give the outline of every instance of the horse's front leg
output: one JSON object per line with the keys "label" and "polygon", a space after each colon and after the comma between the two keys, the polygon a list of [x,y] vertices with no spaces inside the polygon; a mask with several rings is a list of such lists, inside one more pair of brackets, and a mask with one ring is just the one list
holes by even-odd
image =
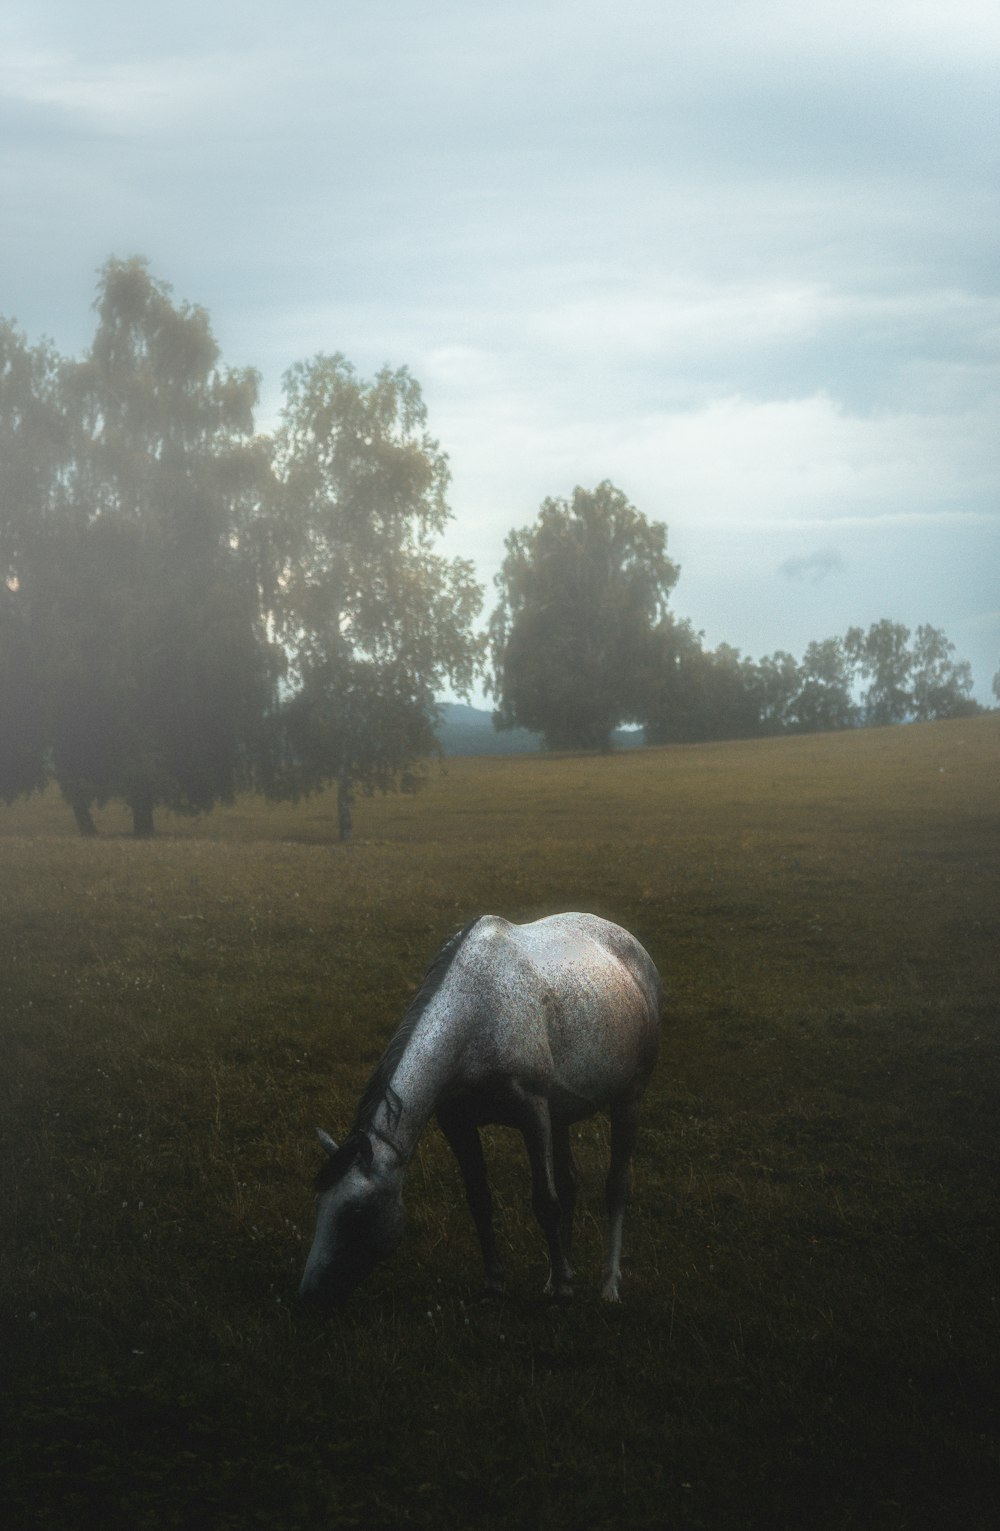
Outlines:
{"label": "horse's front leg", "polygon": [[619,1103],[610,1113],[610,1161],[605,1190],[608,1221],[608,1256],[602,1293],[606,1301],[619,1302],[619,1284],[623,1223],[629,1188],[629,1163],[637,1140],[639,1119],[639,1101],[634,1099]]}
{"label": "horse's front leg", "polygon": [[563,1299],[572,1297],[572,1274],[563,1240],[563,1213],[556,1178],[552,1123],[548,1100],[517,1088],[516,1092],[518,1123],[525,1140],[532,1177],[532,1207],[547,1239],[550,1262],[550,1275],[545,1289],[547,1294]]}
{"label": "horse's front leg", "polygon": [[438,1123],[458,1162],[469,1208],[480,1242],[485,1270],[485,1289],[489,1295],[498,1295],[503,1291],[504,1273],[495,1242],[493,1227],[493,1206],[479,1132],[476,1126],[463,1117],[460,1111],[442,1105],[436,1112]]}

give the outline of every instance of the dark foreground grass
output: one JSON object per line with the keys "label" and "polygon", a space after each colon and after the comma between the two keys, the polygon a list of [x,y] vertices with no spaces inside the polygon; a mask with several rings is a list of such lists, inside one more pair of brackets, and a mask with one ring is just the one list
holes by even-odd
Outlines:
{"label": "dark foreground grass", "polygon": [[[362,803],[355,847],[336,847],[330,802],[271,810],[250,802],[197,823],[170,821],[153,844],[133,843],[112,813],[98,843],[79,842],[55,797],[0,816],[0,1002],[3,1008],[2,1522],[6,1528],[419,1527],[991,1528],[1000,1523],[1000,1353],[997,1184],[1000,1053],[996,992],[1000,819],[1000,719],[808,739],[594,757],[455,761],[418,797]],[[600,1304],[602,1123],[582,1127],[577,1301],[554,1309],[538,1299],[545,1272],[518,1140],[497,1129],[489,1144],[512,1280],[502,1303],[478,1303],[478,1256],[453,1167],[437,1132],[429,1128],[408,1179],[409,1232],[402,1250],[333,1322],[298,1310],[294,1293],[312,1231],[313,1121],[343,1130],[362,1084],[440,939],[474,913],[492,910],[519,919],[562,908],[595,909],[635,929],[662,968],[668,993],[663,1050],[637,1154],[621,1307]]]}

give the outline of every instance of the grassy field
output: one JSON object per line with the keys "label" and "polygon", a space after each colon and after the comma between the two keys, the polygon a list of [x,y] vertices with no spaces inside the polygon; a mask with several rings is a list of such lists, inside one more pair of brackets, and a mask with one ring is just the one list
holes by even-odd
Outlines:
{"label": "grassy field", "polygon": [[[832,736],[589,756],[451,760],[420,795],[360,802],[355,845],[339,848],[329,800],[273,809],[251,801],[198,821],[163,819],[157,841],[133,842],[110,810],[97,843],[74,839],[69,811],[53,796],[0,812],[0,944],[2,1193],[0,1522],[7,1528],[365,1527],[727,1528],[992,1528],[1000,1523],[1000,1316],[998,1312],[1000,717]],[[604,1124],[581,1128],[576,1302],[553,1308],[539,1299],[546,1269],[519,1138],[497,1128],[488,1143],[511,1282],[502,1302],[480,1304],[478,1252],[452,1162],[436,1128],[427,1129],[408,1179],[409,1230],[401,1250],[332,1321],[299,1309],[294,1292],[312,1233],[311,1181],[321,1155],[310,1125],[343,1131],[370,1070],[442,937],[480,911],[524,919],[561,909],[595,910],[633,929],[661,967],[667,993],[663,1045],[636,1157],[621,1307],[599,1302]]]}

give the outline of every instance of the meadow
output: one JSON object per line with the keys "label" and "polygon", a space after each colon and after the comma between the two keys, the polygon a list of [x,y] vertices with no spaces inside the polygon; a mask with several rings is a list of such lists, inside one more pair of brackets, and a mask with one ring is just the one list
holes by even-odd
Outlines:
{"label": "meadow", "polygon": [[[274,808],[249,800],[196,821],[162,816],[154,842],[134,842],[116,809],[99,814],[100,840],[76,839],[69,811],[54,794],[0,810],[1,1449],[0,1518],[5,1528],[159,1528],[653,1527],[891,1531],[1000,1525],[1000,1315],[998,1311],[1000,716],[944,724],[595,756],[479,758],[435,765],[421,794],[359,801],[354,844],[341,848],[329,798]],[[503,1299],[481,1302],[479,1253],[448,1148],[429,1126],[408,1176],[405,1244],[334,1319],[300,1309],[295,1290],[313,1232],[314,1122],[342,1133],[365,1081],[442,938],[481,911],[521,920],[562,909],[594,910],[633,929],[658,963],[667,989],[662,1046],[635,1159],[620,1306],[599,1301],[606,1127],[599,1119],[578,1130],[577,1297],[567,1306],[542,1300],[545,1264],[520,1138],[495,1128],[487,1146],[510,1279]]]}

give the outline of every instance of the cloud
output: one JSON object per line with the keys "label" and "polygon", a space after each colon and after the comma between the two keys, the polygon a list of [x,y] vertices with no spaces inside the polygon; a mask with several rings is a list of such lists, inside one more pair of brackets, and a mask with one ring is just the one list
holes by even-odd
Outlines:
{"label": "cloud", "polygon": [[989,426],[994,406],[988,399],[969,411],[856,413],[823,393],[775,400],[741,396],[713,399],[696,408],[659,412],[630,422],[620,431],[617,457],[628,461],[632,485],[658,485],[674,509],[672,516],[729,524],[838,527],[848,520],[869,521],[889,517],[914,525],[927,518],[956,525],[967,517],[995,516],[1000,474]]}
{"label": "cloud", "polygon": [[239,93],[249,82],[239,79],[239,61],[231,56],[184,58],[161,57],[141,62],[89,64],[58,51],[25,51],[6,54],[0,64],[0,98],[10,105],[19,104],[59,118],[67,131],[96,130],[117,133],[190,126],[192,114],[203,116],[219,107],[227,92]]}
{"label": "cloud", "polygon": [[[708,0],[696,7],[651,0],[489,0],[367,0],[363,6],[316,5],[314,0],[149,0],[7,0],[0,18],[0,307],[68,352],[90,342],[94,270],[109,255],[142,251],[179,296],[207,307],[227,362],[263,371],[262,428],[274,423],[284,369],[315,352],[342,350],[368,376],[384,361],[411,366],[453,470],[451,550],[471,556],[488,579],[509,529],[532,519],[542,499],[611,477],[645,514],[667,522],[692,618],[713,636],[759,653],[887,615],[952,627],[994,607],[1000,485],[995,426],[1000,376],[994,104],[1000,14],[981,0],[839,0],[811,9],[797,0]],[[969,657],[995,668],[994,638]]]}
{"label": "cloud", "polygon": [[844,559],[835,549],[816,550],[813,554],[786,559],[779,567],[779,572],[790,580],[806,580],[814,586],[830,575],[841,572],[844,567]]}

